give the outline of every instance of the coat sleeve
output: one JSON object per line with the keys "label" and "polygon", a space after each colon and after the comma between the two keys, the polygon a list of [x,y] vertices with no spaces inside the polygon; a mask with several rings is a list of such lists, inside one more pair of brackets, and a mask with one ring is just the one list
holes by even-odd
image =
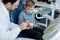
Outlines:
{"label": "coat sleeve", "polygon": [[[3,12],[0,11],[0,39],[5,39],[5,40],[8,40],[8,39],[15,39],[18,35],[20,33],[21,29],[18,27],[18,25],[12,24],[8,25],[6,21],[6,18],[4,17]],[[10,31],[8,27],[13,27]],[[14,26],[14,27],[13,26]]]}

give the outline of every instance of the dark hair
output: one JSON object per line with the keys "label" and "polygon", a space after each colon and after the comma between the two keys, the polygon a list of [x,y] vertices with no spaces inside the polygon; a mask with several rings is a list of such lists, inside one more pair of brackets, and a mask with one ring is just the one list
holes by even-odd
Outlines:
{"label": "dark hair", "polygon": [[10,2],[12,3],[12,4],[16,2],[18,0],[2,0],[3,3],[6,4]]}
{"label": "dark hair", "polygon": [[25,6],[27,7],[31,7],[35,5],[35,2],[32,0],[27,0]]}

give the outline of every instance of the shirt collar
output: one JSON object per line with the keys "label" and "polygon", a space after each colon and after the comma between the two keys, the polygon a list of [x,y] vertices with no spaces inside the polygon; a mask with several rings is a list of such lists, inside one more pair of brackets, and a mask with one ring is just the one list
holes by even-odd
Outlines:
{"label": "shirt collar", "polygon": [[33,12],[29,14],[28,14],[26,10],[24,10],[25,12],[25,14],[30,15],[34,14],[33,13]]}

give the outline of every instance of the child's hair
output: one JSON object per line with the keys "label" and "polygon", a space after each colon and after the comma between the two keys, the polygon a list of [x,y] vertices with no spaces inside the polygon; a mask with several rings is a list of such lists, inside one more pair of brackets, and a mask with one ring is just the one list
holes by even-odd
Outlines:
{"label": "child's hair", "polygon": [[26,7],[30,7],[35,6],[35,2],[32,0],[27,0],[25,5]]}

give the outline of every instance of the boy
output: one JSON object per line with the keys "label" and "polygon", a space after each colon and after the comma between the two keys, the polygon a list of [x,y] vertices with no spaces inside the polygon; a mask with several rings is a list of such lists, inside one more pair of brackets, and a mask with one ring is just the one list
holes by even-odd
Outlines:
{"label": "boy", "polygon": [[25,21],[29,21],[29,23],[33,25],[35,28],[37,25],[35,18],[35,15],[33,11],[34,7],[35,7],[35,3],[33,2],[34,3],[30,2],[26,2],[25,9],[25,10],[21,12],[19,16],[19,20],[18,24],[20,24]]}
{"label": "boy", "polygon": [[32,0],[28,0],[27,2],[26,0],[25,9],[26,10],[24,10],[20,13],[19,18],[18,24],[20,24],[26,21],[26,23],[29,25],[26,27],[30,27],[32,29],[22,31],[21,33],[27,37],[32,38],[38,40],[42,40],[42,29],[41,31],[38,27],[37,29],[37,24],[35,20],[35,15],[33,11],[33,10],[35,6],[35,2]]}

